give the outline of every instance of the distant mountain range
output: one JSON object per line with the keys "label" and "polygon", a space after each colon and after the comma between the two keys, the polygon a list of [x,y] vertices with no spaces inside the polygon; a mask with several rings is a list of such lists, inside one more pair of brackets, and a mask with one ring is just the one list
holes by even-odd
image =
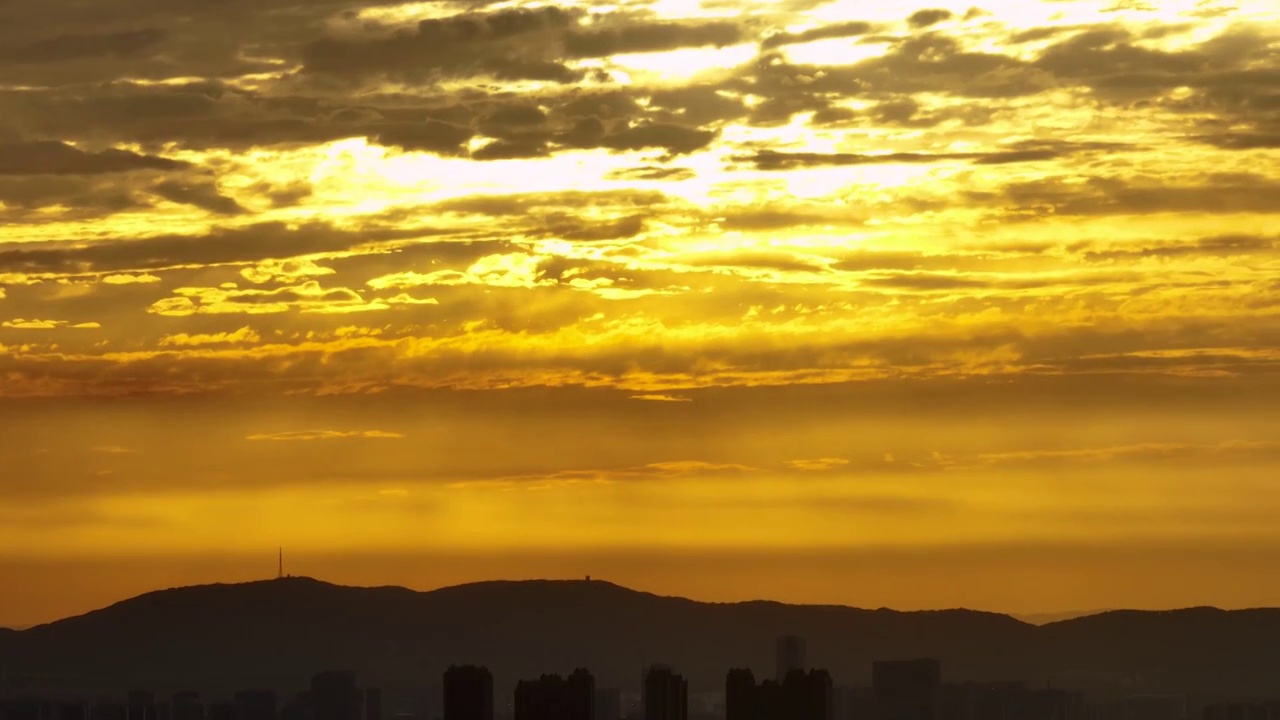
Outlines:
{"label": "distant mountain range", "polygon": [[405,697],[436,681],[450,663],[484,663],[493,670],[498,688],[510,687],[518,678],[588,667],[601,687],[636,688],[644,663],[666,662],[687,675],[692,690],[720,689],[729,667],[751,667],[758,676],[773,676],[775,637],[794,633],[808,638],[809,665],[829,669],[838,684],[866,684],[873,659],[941,658],[947,681],[1008,679],[1044,683],[1047,678],[1085,675],[1144,678],[1142,688],[1175,688],[1204,697],[1280,695],[1280,609],[1225,611],[1205,607],[1167,612],[1119,611],[1036,626],[1005,615],[965,610],[903,612],[830,606],[792,606],[774,602],[706,603],[634,591],[602,581],[489,582],[423,592],[399,588],[350,588],[301,577],[244,584],[200,586],[153,592],[88,614],[17,632],[0,633],[0,664],[12,675],[49,678],[78,687],[115,689],[135,687],[167,691],[190,688],[219,693],[246,687],[303,688],[312,672],[333,667],[355,670],[364,681]]}
{"label": "distant mountain range", "polygon": [[1015,618],[1032,625],[1044,625],[1052,623],[1117,611],[1113,608],[1082,611],[1068,611],[1048,613],[1012,614]]}

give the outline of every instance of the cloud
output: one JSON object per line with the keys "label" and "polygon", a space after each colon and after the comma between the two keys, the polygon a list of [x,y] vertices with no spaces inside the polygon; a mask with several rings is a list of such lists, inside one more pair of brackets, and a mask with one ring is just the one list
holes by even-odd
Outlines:
{"label": "cloud", "polygon": [[804,459],[788,461],[788,465],[798,470],[812,472],[820,472],[834,469],[848,465],[850,460],[842,458],[818,458],[816,459]]}
{"label": "cloud", "polygon": [[1009,148],[986,152],[930,153],[901,152],[876,154],[840,153],[792,153],[773,151],[762,151],[753,155],[734,157],[736,161],[753,163],[760,170],[785,170],[808,167],[873,165],[880,164],[921,164],[954,161],[967,161],[979,165],[998,165],[1055,160],[1073,154],[1108,151],[1112,152],[1125,150],[1126,146],[1114,144],[1083,144],[1022,142]]}
{"label": "cloud", "polygon": [[127,150],[111,149],[98,152],[86,152],[66,143],[53,141],[36,141],[38,142],[0,144],[0,176],[53,175],[89,175],[146,170],[180,170],[190,167],[187,163],[156,156],[143,155]]}
{"label": "cloud", "polygon": [[658,462],[639,466],[606,469],[564,470],[546,473],[504,476],[464,482],[458,484],[507,484],[546,487],[585,484],[604,484],[626,482],[661,481],[686,478],[730,477],[758,472],[756,468],[734,463],[717,463],[691,460]]}
{"label": "cloud", "polygon": [[147,273],[142,274],[115,274],[103,276],[100,281],[109,285],[123,285],[152,284],[162,282],[160,277]]}
{"label": "cloud", "polygon": [[261,336],[251,328],[246,326],[234,331],[208,334],[193,334],[181,333],[162,337],[158,344],[162,347],[194,347],[210,345],[235,344],[255,344],[261,341]]}
{"label": "cloud", "polygon": [[632,395],[630,399],[656,402],[679,403],[692,402],[691,398],[676,395],[662,394],[643,394],[641,395]]}
{"label": "cloud", "polygon": [[120,455],[135,454],[139,451],[135,449],[118,445],[103,445],[93,447],[92,450],[98,453],[112,455]]}
{"label": "cloud", "polygon": [[386,309],[386,305],[375,302],[366,302],[359,293],[347,288],[325,288],[315,281],[308,281],[296,286],[287,286],[269,290],[199,287],[181,287],[174,290],[174,296],[158,300],[147,311],[161,316],[182,317],[200,314],[273,314],[296,310],[309,313],[336,313]]}
{"label": "cloud", "polygon": [[128,57],[146,52],[165,39],[167,33],[154,27],[136,30],[97,34],[66,34],[39,40],[14,47],[0,49],[0,60],[18,64],[52,63],[106,56]]}
{"label": "cloud", "polygon": [[817,27],[796,33],[780,32],[767,35],[761,40],[761,48],[766,49],[771,49],[788,45],[805,43],[820,40],[850,37],[865,35],[874,31],[875,27],[871,23],[859,21],[847,21]]}
{"label": "cloud", "polygon": [[336,271],[329,267],[319,265],[315,260],[308,258],[292,258],[284,260],[271,259],[260,262],[251,267],[245,268],[240,272],[241,276],[256,284],[263,284],[271,282],[293,282],[303,278],[328,276],[334,275]]}
{"label": "cloud", "polygon": [[535,9],[514,8],[488,13],[468,13],[419,21],[416,27],[406,31],[389,28],[360,37],[328,37],[309,43],[303,50],[304,70],[309,73],[349,76],[379,74],[403,79],[424,80],[436,77],[470,77],[486,75],[508,80],[523,79],[569,82],[582,77],[580,73],[550,59],[544,49],[558,44],[559,34],[574,22],[574,14],[554,5]]}
{"label": "cloud", "polygon": [[442,233],[429,228],[370,229],[360,230],[338,229],[326,223],[315,222],[292,225],[263,222],[234,227],[215,227],[205,233],[179,234],[161,234],[140,238],[109,236],[98,241],[76,242],[55,241],[0,245],[0,273],[138,272],[220,264],[278,262],[287,272],[288,258],[349,250],[369,243],[419,237],[428,238]]}
{"label": "cloud", "polygon": [[1147,443],[1088,448],[1041,450],[980,454],[975,458],[978,463],[992,465],[1015,464],[1079,463],[1096,463],[1141,460],[1174,460],[1192,458],[1207,458],[1238,455],[1273,455],[1280,451],[1280,441],[1225,440],[1217,443]]}
{"label": "cloud", "polygon": [[77,329],[97,329],[102,326],[96,322],[87,322],[73,323],[63,320],[18,319],[0,322],[0,327],[13,329],[34,330],[51,330],[66,327]]}
{"label": "cloud", "polygon": [[931,26],[952,18],[954,14],[950,11],[945,9],[923,9],[916,12],[909,16],[908,23],[911,27],[917,29]]}
{"label": "cloud", "polygon": [[1163,259],[1204,256],[1218,256],[1227,257],[1266,254],[1280,247],[1280,238],[1245,235],[1224,235],[1184,241],[1143,244],[1129,243],[1112,245],[1094,242],[1074,244],[1070,249],[1081,253],[1082,258],[1089,262],[1117,262],[1138,260],[1150,258]]}
{"label": "cloud", "polygon": [[743,30],[737,23],[726,21],[685,22],[628,22],[624,20],[620,25],[612,27],[571,30],[565,35],[565,46],[568,56],[574,58],[605,57],[617,54],[659,52],[680,48],[710,46],[721,47],[738,43],[744,39]]}
{"label": "cloud", "polygon": [[404,439],[403,434],[378,430],[354,431],[319,430],[303,430],[301,431],[288,431],[250,435],[245,438],[251,441],[272,441],[287,442],[356,439]]}

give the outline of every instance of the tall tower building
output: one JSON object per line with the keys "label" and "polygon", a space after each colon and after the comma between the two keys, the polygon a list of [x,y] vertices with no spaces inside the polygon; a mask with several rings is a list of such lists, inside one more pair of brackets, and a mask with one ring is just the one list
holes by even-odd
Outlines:
{"label": "tall tower building", "polygon": [[681,676],[673,672],[671,668],[663,665],[654,665],[647,671],[644,684],[644,720],[688,720],[688,700],[687,681]]}
{"label": "tall tower building", "polygon": [[876,720],[937,720],[941,682],[941,662],[935,659],[922,658],[904,661],[878,661],[873,663],[872,672],[873,691],[876,707]]}
{"label": "tall tower building", "polygon": [[354,673],[343,671],[330,671],[317,674],[311,679],[311,699],[314,710],[314,720],[361,720],[361,709],[362,694],[356,683]]}
{"label": "tall tower building", "polygon": [[278,712],[278,701],[275,692],[270,690],[248,690],[237,693],[235,699],[238,715],[238,720],[276,720]]}
{"label": "tall tower building", "polygon": [[493,702],[493,676],[487,668],[471,666],[451,666],[443,675],[443,720],[494,720]]}
{"label": "tall tower building", "polygon": [[537,680],[522,680],[517,685],[515,695],[515,720],[595,720],[595,683],[590,673],[583,669],[579,669],[567,678],[556,675],[543,675]]}
{"label": "tall tower building", "polygon": [[777,660],[775,680],[779,683],[783,683],[792,670],[804,671],[806,667],[806,653],[807,649],[805,639],[798,636],[788,635],[777,638]]}

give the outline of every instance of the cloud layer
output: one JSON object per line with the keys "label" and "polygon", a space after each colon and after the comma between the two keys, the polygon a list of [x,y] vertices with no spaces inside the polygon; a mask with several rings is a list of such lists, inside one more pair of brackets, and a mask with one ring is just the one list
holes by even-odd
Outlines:
{"label": "cloud layer", "polygon": [[[164,524],[218,498],[224,508],[305,506],[318,521],[279,529],[305,547],[325,547],[325,527],[381,550],[411,551],[441,540],[418,530],[426,516],[459,548],[645,546],[642,522],[669,528],[671,546],[787,550],[912,543],[1123,542],[1121,523],[1152,543],[1204,536],[1243,542],[1272,534],[1249,513],[1280,501],[1257,480],[1278,466],[1262,402],[1280,389],[1280,198],[1277,14],[1272,2],[1119,4],[1103,0],[1001,4],[798,2],[523,3],[312,0],[116,0],[111,3],[0,2],[0,429],[1,493],[28,504],[0,540],[20,547],[45,517],[68,522],[64,554],[168,546],[178,531]],[[1241,501],[1212,494],[1226,465]],[[241,542],[210,530],[206,542]]]}

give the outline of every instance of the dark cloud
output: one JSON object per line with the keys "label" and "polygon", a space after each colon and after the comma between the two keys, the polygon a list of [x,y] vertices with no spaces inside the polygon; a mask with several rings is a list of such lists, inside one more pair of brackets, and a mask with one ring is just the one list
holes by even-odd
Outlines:
{"label": "dark cloud", "polygon": [[[1068,184],[1053,178],[1010,185],[1004,192],[1002,199],[1015,207],[1058,215],[1091,216],[1171,212],[1176,213],[1204,212],[1209,213],[1272,213],[1275,209],[1274,197],[1280,194],[1280,181],[1257,174],[1209,173],[1199,182],[1191,184],[1095,177]],[[971,200],[979,201],[996,199],[981,193],[966,193]]]}
{"label": "dark cloud", "polygon": [[718,134],[714,131],[704,130],[678,125],[662,123],[640,123],[617,131],[600,138],[597,146],[620,151],[654,149],[665,149],[672,155],[686,154],[704,148],[712,142]]}
{"label": "dark cloud", "polygon": [[614,27],[569,31],[565,37],[565,48],[568,56],[576,58],[603,57],[623,53],[651,52],[690,47],[713,46],[721,47],[741,42],[744,38],[743,30],[735,23],[724,21],[713,21],[699,23],[679,22],[627,23]]}
{"label": "dark cloud", "polygon": [[686,168],[647,166],[613,171],[606,178],[616,180],[644,180],[653,181],[657,180],[672,181],[686,180],[696,177],[696,173]]}
{"label": "dark cloud", "polygon": [[237,229],[218,229],[203,235],[166,235],[137,239],[114,238],[93,242],[65,242],[29,243],[0,250],[0,272],[36,274],[47,273],[124,272],[216,264],[255,262],[268,259],[281,259],[319,253],[345,251],[367,243],[434,235],[432,230],[386,230],[370,229],[359,232],[337,230],[325,224],[309,224],[291,228],[279,223],[266,223]]}
{"label": "dark cloud", "polygon": [[1200,135],[1193,138],[1198,141],[1224,150],[1244,150],[1273,149],[1280,148],[1280,132],[1275,133],[1227,133],[1212,135]]}
{"label": "dark cloud", "polygon": [[471,128],[435,120],[427,120],[420,123],[401,123],[386,127],[373,138],[375,142],[382,145],[399,147],[406,150],[431,152],[443,155],[455,155],[463,153],[463,144],[469,141],[476,134]]}
{"label": "dark cloud", "polygon": [[633,124],[607,123],[595,116],[577,121],[571,128],[560,132],[550,129],[518,131],[503,129],[496,140],[471,153],[471,159],[480,160],[543,157],[563,148],[586,149],[600,148],[617,151],[665,150],[667,158],[686,154],[705,148],[716,138],[717,132],[678,124],[644,121]]}
{"label": "dark cloud", "polygon": [[791,153],[772,151],[762,151],[750,156],[740,156],[733,159],[740,162],[748,162],[763,170],[785,170],[804,167],[841,166],[902,163],[916,164],[957,161],[967,161],[980,165],[995,165],[1053,160],[1075,153],[1132,149],[1125,145],[1103,143],[1033,142],[1014,143],[1010,149],[986,152],[936,153],[903,152],[878,154],[838,153]]}
{"label": "dark cloud", "polygon": [[308,43],[303,52],[304,68],[309,73],[339,76],[384,75],[418,81],[429,81],[438,77],[459,77],[490,75],[506,79],[535,79],[568,82],[581,78],[581,74],[570,70],[551,56],[562,35],[575,21],[575,14],[557,7],[549,6],[536,9],[516,8],[487,13],[467,13],[445,18],[423,20],[413,29],[386,28],[365,37],[328,37]]}
{"label": "dark cloud", "polygon": [[952,18],[954,14],[950,11],[945,9],[923,9],[912,14],[908,19],[908,24],[914,28],[924,28],[934,25]]}
{"label": "dark cloud", "polygon": [[659,192],[622,190],[620,191],[545,193],[535,193],[500,195],[479,195],[447,201],[432,207],[438,212],[451,212],[500,217],[509,216],[521,216],[561,212],[566,208],[575,208],[579,210],[606,208],[633,211],[638,208],[654,209],[667,205],[671,200]]}
{"label": "dark cloud", "polygon": [[702,84],[654,91],[649,98],[649,111],[663,121],[701,126],[738,119],[746,115],[748,111],[742,99],[729,94],[720,86]]}
{"label": "dark cloud", "polygon": [[143,155],[126,150],[110,149],[97,152],[84,151],[65,143],[53,141],[0,144],[0,175],[85,175],[143,170],[178,170],[190,167],[188,163],[155,156]]}
{"label": "dark cloud", "polygon": [[155,27],[138,30],[103,34],[64,35],[48,38],[9,48],[0,47],[0,60],[18,64],[48,63],[110,55],[125,57],[135,55],[152,48],[166,37],[166,32]]}
{"label": "dark cloud", "polygon": [[1280,247],[1280,242],[1275,238],[1246,235],[1225,235],[1198,239],[1187,242],[1167,242],[1155,244],[1107,248],[1096,243],[1081,244],[1070,249],[1080,252],[1082,257],[1089,262],[1129,261],[1147,258],[1173,258],[1193,256],[1241,256],[1270,253]]}
{"label": "dark cloud", "polygon": [[[1177,87],[1195,88],[1214,97],[1224,94],[1270,92],[1258,86],[1275,85],[1276,71],[1270,67],[1273,58],[1267,36],[1251,30],[1229,31],[1196,46],[1179,50],[1157,50],[1137,44],[1139,38],[1126,28],[1107,26],[1086,29],[1048,47],[1032,64],[1038,69],[1051,73],[1063,83],[1084,85],[1105,98],[1127,101],[1140,100]],[[1266,63],[1264,67],[1249,67],[1259,62]]]}
{"label": "dark cloud", "polygon": [[991,283],[980,279],[960,275],[914,272],[864,278],[859,279],[859,284],[875,287],[896,288],[920,291],[945,291],[965,289],[982,289],[992,287]]}
{"label": "dark cloud", "polygon": [[797,33],[780,32],[765,36],[760,44],[763,49],[771,49],[787,45],[804,43],[820,40],[858,36],[868,34],[874,30],[875,26],[867,22],[857,21],[850,21],[821,26]]}
{"label": "dark cloud", "polygon": [[246,210],[234,200],[219,193],[216,187],[209,183],[194,184],[177,181],[165,181],[155,185],[152,192],[165,199],[176,203],[190,205],[201,208],[213,213],[225,215],[242,214]]}

